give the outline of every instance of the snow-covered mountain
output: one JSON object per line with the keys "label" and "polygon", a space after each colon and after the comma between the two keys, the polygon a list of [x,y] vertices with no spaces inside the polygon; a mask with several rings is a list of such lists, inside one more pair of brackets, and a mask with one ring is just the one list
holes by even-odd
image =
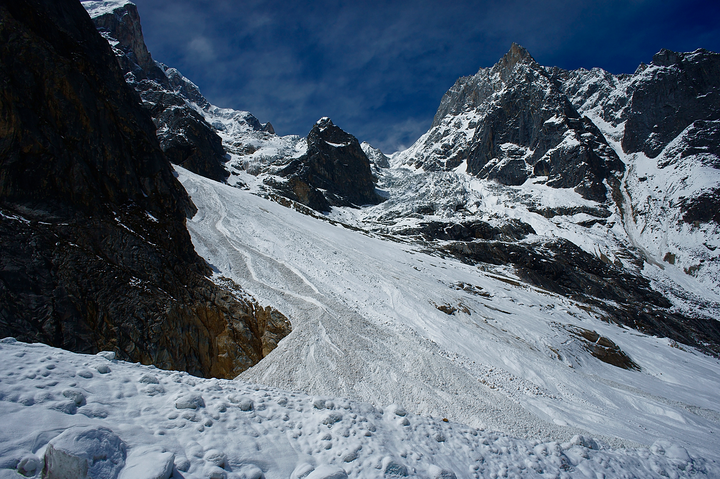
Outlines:
{"label": "snow-covered mountain", "polygon": [[[84,2],[154,123],[159,143],[198,212],[186,222],[196,252],[207,262],[216,285],[234,285],[292,322],[292,332],[234,382],[200,378],[112,360],[113,355],[85,356],[6,340],[0,346],[4,374],[0,379],[0,406],[11,427],[0,435],[0,474],[35,476],[59,463],[100,469],[109,478],[156,470],[154,477],[424,477],[712,477],[720,474],[720,451],[715,437],[720,426],[720,304],[717,214],[718,165],[717,54],[704,51],[682,54],[663,51],[632,75],[613,75],[601,70],[566,71],[541,66],[517,44],[494,66],[458,80],[443,98],[430,130],[407,150],[387,156],[322,117],[306,136],[279,136],[249,113],[212,106],[189,79],[152,59],[143,41],[137,9],[127,1]],[[243,338],[222,333],[224,362]],[[87,461],[77,441],[111,460]],[[116,355],[129,357],[120,345]]]}
{"label": "snow-covered mountain", "polygon": [[555,69],[554,74],[559,80],[574,106],[598,126],[627,166],[624,182],[623,201],[625,228],[630,241],[641,249],[646,260],[677,269],[700,280],[704,285],[716,292],[720,291],[720,256],[715,252],[719,246],[720,231],[718,190],[720,186],[719,139],[720,55],[700,49],[691,53],[677,53],[664,50],[655,55],[651,64],[641,65],[633,75],[615,76],[601,70],[568,72]]}

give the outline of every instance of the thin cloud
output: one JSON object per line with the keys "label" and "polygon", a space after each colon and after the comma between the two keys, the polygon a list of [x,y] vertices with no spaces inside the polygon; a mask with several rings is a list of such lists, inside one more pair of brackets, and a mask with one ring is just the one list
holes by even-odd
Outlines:
{"label": "thin cloud", "polygon": [[207,38],[203,36],[199,36],[192,39],[187,45],[187,53],[190,58],[190,61],[197,61],[205,63],[215,61],[217,58],[212,42]]}

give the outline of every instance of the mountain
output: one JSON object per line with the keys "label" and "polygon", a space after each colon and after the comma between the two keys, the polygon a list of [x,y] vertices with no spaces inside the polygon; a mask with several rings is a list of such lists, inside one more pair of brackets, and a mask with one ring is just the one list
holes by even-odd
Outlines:
{"label": "mountain", "polygon": [[228,280],[222,288],[208,279],[212,268],[196,254],[186,227],[186,217],[197,211],[159,146],[152,121],[127,83],[107,42],[97,32],[82,6],[73,1],[27,0],[0,5],[0,73],[3,77],[0,154],[0,334],[28,341],[38,341],[76,351],[91,352],[112,348],[123,358],[209,376],[231,377],[260,360],[290,330],[288,321],[276,311],[260,306]]}
{"label": "mountain", "polygon": [[347,206],[379,203],[381,199],[375,192],[374,178],[371,171],[370,162],[357,139],[333,124],[329,118],[322,118],[316,124],[307,137],[307,152],[302,156],[292,160],[289,164],[278,171],[277,175],[287,180],[287,186],[278,185],[277,190],[286,192],[286,196],[318,211],[329,211],[332,206]]}
{"label": "mountain", "polygon": [[[215,107],[178,71],[153,61],[142,41],[137,11],[125,1],[85,2],[94,25],[75,3],[25,0],[1,7],[2,98],[1,188],[2,334],[86,352],[105,350],[92,357],[6,339],[1,342],[0,407],[8,425],[0,434],[0,475],[50,476],[70,465],[116,477],[134,477],[141,468],[158,477],[422,477],[555,476],[714,477],[718,471],[719,298],[713,261],[697,252],[717,247],[713,216],[702,208],[715,182],[714,110],[701,99],[714,99],[713,53],[664,53],[632,75],[542,67],[518,44],[494,66],[457,82],[443,99],[430,131],[408,150],[387,156],[322,117],[306,136],[280,136],[248,112]],[[631,116],[663,119],[666,104],[683,112],[677,126],[628,130]],[[662,201],[683,188],[676,200],[701,205],[670,215]],[[172,168],[173,144],[187,145],[188,159]],[[215,378],[203,380],[180,372],[124,363],[128,359]],[[662,229],[666,243],[651,240],[652,224]],[[674,99],[695,95],[688,111]]]}
{"label": "mountain", "polygon": [[[154,120],[161,147],[171,161],[201,175],[220,181],[227,180],[230,171],[238,175],[238,170],[272,174],[266,181],[274,192],[318,211],[328,211],[331,206],[373,204],[382,200],[375,193],[369,160],[355,138],[337,127],[328,119],[322,119],[313,127],[305,141],[293,136],[278,139],[270,123],[261,124],[251,113],[219,108],[209,103],[194,84],[176,70],[154,61],[144,42],[137,6],[124,0],[109,1],[89,1],[83,3],[97,28],[112,46],[127,81],[138,93]],[[237,165],[237,157],[258,156],[262,160],[252,167],[246,164]],[[291,154],[281,150],[294,150]]]}
{"label": "mountain", "polygon": [[[691,54],[673,54],[693,64],[667,82],[659,70],[678,71],[678,66],[649,65],[633,75],[614,76],[600,70],[570,72],[539,66],[524,48],[515,45],[494,67],[480,70],[475,76],[460,78],[442,99],[431,129],[408,149],[393,156],[395,169],[410,168],[414,173],[386,173],[379,183],[391,192],[389,201],[374,210],[367,211],[363,224],[383,225],[374,229],[424,239],[434,249],[473,264],[510,265],[522,281],[600,307],[610,321],[671,338],[717,355],[720,336],[717,320],[718,257],[715,253],[719,230],[713,221],[686,221],[693,209],[673,206],[698,204],[706,216],[713,210],[709,200],[720,181],[717,170],[707,168],[714,163],[712,133],[698,133],[698,124],[713,132],[713,107],[689,106],[685,116],[699,115],[696,124],[680,124],[665,135],[671,159],[664,162],[678,165],[652,174],[645,152],[626,152],[623,147],[638,129],[629,117],[658,118],[665,105],[662,101],[648,102],[646,96],[680,98],[667,84],[709,100],[718,88],[713,76],[697,73],[714,71],[718,55],[701,51]],[[697,277],[699,286],[682,287],[683,279],[666,280],[665,273],[648,272],[647,263]],[[705,139],[703,150],[685,146],[688,136]],[[698,287],[712,292],[698,294]]]}
{"label": "mountain", "polygon": [[196,86],[176,71],[154,61],[144,42],[137,6],[128,2],[87,2],[83,4],[90,13],[96,27],[112,47],[126,80],[141,97],[143,106],[150,112],[156,127],[161,148],[170,161],[203,175],[221,181],[229,175],[222,165],[226,161],[225,152],[220,138],[197,110],[209,105]]}
{"label": "mountain", "polygon": [[517,186],[534,177],[545,177],[546,185],[558,188],[573,188],[585,198],[601,202],[605,201],[608,193],[604,181],[612,187],[622,175],[624,166],[595,125],[586,119],[582,118],[544,68],[540,66],[524,48],[514,43],[509,52],[492,68],[482,69],[474,76],[461,78],[443,97],[430,130],[408,150],[401,154],[402,162],[427,171],[441,169],[448,170],[460,167],[468,173],[477,177],[494,180],[501,184]]}

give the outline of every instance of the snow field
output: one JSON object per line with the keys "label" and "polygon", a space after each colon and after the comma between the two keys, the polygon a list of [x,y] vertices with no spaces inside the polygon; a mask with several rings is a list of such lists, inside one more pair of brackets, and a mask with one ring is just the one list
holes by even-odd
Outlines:
{"label": "snow field", "polygon": [[[524,440],[435,418],[412,415],[397,403],[382,409],[348,399],[308,395],[245,382],[197,378],[181,372],[159,370],[153,367],[116,361],[111,353],[80,355],[42,345],[20,343],[8,338],[0,341],[0,412],[4,421],[0,433],[0,478],[39,477],[46,456],[56,450],[88,455],[91,451],[96,456],[88,462],[95,477],[112,478],[266,478],[419,477],[423,478],[528,477],[712,477],[720,474],[720,464],[690,455],[684,448],[662,440],[647,448],[614,450],[588,437],[578,435],[565,442]],[[77,443],[85,448],[77,452]]]}
{"label": "snow field", "polygon": [[[652,445],[656,440],[670,440],[706,458],[720,458],[715,436],[719,426],[720,364],[717,360],[676,346],[664,338],[653,338],[604,322],[600,313],[562,297],[517,282],[509,271],[497,267],[492,272],[421,252],[420,248],[309,217],[241,190],[207,180],[178,168],[181,180],[198,208],[198,213],[188,224],[197,252],[213,265],[219,274],[230,277],[264,304],[273,305],[291,319],[294,330],[266,359],[240,376],[244,380],[318,395],[348,397],[382,407],[398,402],[411,413],[442,417],[474,427],[481,427],[532,440],[567,442],[575,435],[592,436],[612,446]],[[641,367],[641,371],[625,371],[595,359],[579,339],[568,331],[571,326],[591,330],[613,341]]]}

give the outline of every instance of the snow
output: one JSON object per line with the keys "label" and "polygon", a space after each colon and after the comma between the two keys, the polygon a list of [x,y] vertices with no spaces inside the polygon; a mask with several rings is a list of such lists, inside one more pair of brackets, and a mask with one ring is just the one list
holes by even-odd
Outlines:
{"label": "snow", "polygon": [[[142,477],[163,479],[174,478],[337,478],[414,477],[429,478],[528,477],[718,477],[720,463],[700,457],[670,438],[655,441],[649,448],[614,449],[590,437],[578,434],[563,442],[520,439],[438,418],[413,415],[396,405],[379,410],[369,404],[341,398],[315,396],[239,381],[196,378],[184,373],[64,351],[39,344],[24,344],[8,338],[0,341],[0,412],[4,421],[0,433],[0,477],[39,477],[45,457],[56,457],[55,451],[66,451],[64,470],[81,465],[84,457],[91,477],[128,479]],[[177,397],[200,396],[204,402],[195,409],[177,409]],[[81,392],[84,402],[66,398],[64,391]],[[251,400],[255,407],[248,409],[240,406],[243,400]],[[105,365],[112,371],[97,375],[97,367]],[[85,477],[78,473],[67,477]]]}
{"label": "snow", "polygon": [[[216,183],[178,168],[180,178],[199,210],[188,225],[196,250],[224,275],[232,278],[263,304],[271,304],[292,320],[293,332],[263,361],[241,375],[241,379],[287,390],[299,390],[321,397],[346,397],[384,409],[389,404],[400,404],[411,414],[446,418],[472,427],[490,429],[528,441],[565,442],[580,434],[614,447],[650,446],[657,440],[670,440],[696,455],[715,460],[720,456],[715,437],[720,419],[720,364],[718,360],[676,345],[664,338],[649,337],[605,322],[599,311],[521,283],[502,267],[488,271],[422,252],[420,247],[304,215],[244,191]],[[641,371],[623,370],[595,359],[569,331],[573,326],[588,329],[612,340],[641,367]],[[443,313],[438,306],[455,307],[454,314]],[[555,191],[570,198],[575,192]]]}
{"label": "snow", "polygon": [[81,3],[92,19],[106,14],[114,13],[115,10],[122,7],[127,4],[134,4],[127,0],[106,0],[102,1],[84,1]]}

